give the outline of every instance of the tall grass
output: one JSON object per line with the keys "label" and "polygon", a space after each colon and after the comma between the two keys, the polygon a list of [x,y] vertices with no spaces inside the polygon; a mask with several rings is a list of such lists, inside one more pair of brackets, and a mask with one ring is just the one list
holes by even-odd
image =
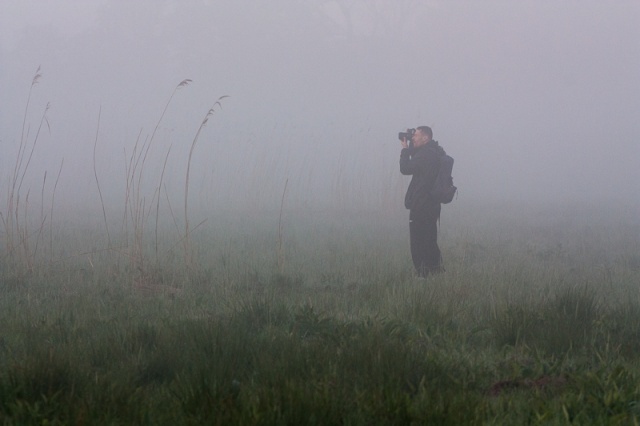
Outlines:
{"label": "tall grass", "polygon": [[[40,193],[40,214],[34,227],[31,223],[34,217],[30,201],[31,187],[25,187],[25,180],[31,172],[30,168],[44,125],[50,130],[47,116],[50,106],[48,102],[45,106],[39,121],[35,134],[31,138],[29,121],[31,99],[33,90],[42,76],[39,66],[29,88],[24,112],[20,138],[12,172],[9,178],[7,193],[6,208],[0,214],[4,231],[5,249],[4,256],[16,274],[20,275],[31,272],[35,268],[38,255],[38,250],[43,242],[45,228],[53,215],[55,193],[60,175],[62,171],[62,163],[52,190],[47,191],[47,171],[44,172]],[[49,195],[50,191],[51,205],[48,218],[44,211],[45,201],[45,194]],[[52,246],[52,237],[50,231],[50,249]]]}
{"label": "tall grass", "polygon": [[[164,156],[164,161],[152,193],[146,194],[144,182],[148,177],[147,165],[157,132],[177,91],[191,83],[191,79],[185,79],[174,88],[151,134],[143,137],[142,128],[136,138],[130,153],[125,152],[125,178],[124,205],[121,226],[121,243],[113,247],[111,234],[96,164],[96,155],[99,136],[100,118],[99,114],[95,140],[93,161],[94,175],[102,209],[104,224],[107,235],[107,249],[126,259],[129,269],[138,273],[133,281],[144,287],[160,279],[155,272],[156,267],[166,259],[161,259],[159,239],[160,206],[163,195],[165,172],[168,164],[172,146],[169,147]],[[193,229],[190,226],[188,207],[190,170],[193,153],[200,134],[215,111],[215,107],[221,107],[221,100],[229,96],[221,96],[208,111],[191,143],[187,161],[184,191],[184,231],[179,241],[184,247],[184,266],[192,268],[192,259],[189,234],[199,227],[206,219]],[[154,241],[153,255],[146,250],[149,226],[151,221],[155,222],[153,228]],[[171,205],[170,197],[166,196],[166,200],[173,223],[178,227],[178,220]]]}
{"label": "tall grass", "polygon": [[190,235],[192,230],[190,230],[188,209],[190,172],[191,168],[192,157],[201,132],[215,112],[216,105],[221,108],[221,103],[222,99],[229,97],[225,95],[219,98],[208,111],[201,123],[193,139],[190,147],[186,170],[185,186],[184,191],[184,214],[185,220],[184,243],[185,262],[188,266],[192,266],[192,254],[190,242]]}
{"label": "tall grass", "polygon": [[[190,145],[184,191],[184,229],[166,196],[173,225],[158,227],[159,205],[169,151],[162,156],[163,166],[149,195],[142,189],[154,136],[138,137],[127,160],[124,208],[121,227],[97,227],[59,226],[56,239],[50,238],[49,257],[65,262],[38,261],[35,247],[26,251],[25,236],[41,244],[45,209],[33,213],[21,199],[21,182],[35,146],[21,143],[10,187],[16,187],[3,220],[7,241],[0,269],[0,417],[3,424],[231,424],[631,424],[638,423],[640,303],[639,235],[637,218],[613,210],[611,222],[587,216],[577,217],[549,205],[532,212],[528,206],[500,206],[460,201],[444,210],[440,241],[448,272],[425,280],[413,278],[405,220],[389,220],[387,211],[352,214],[353,209],[296,212],[285,208],[286,182],[278,210],[257,215],[240,211],[208,218],[207,227],[189,225],[189,173],[194,149],[211,108]],[[25,233],[27,217],[38,217],[36,229]],[[107,247],[93,248],[107,233]],[[30,260],[22,264],[17,249]],[[25,264],[29,273],[15,275]]]}

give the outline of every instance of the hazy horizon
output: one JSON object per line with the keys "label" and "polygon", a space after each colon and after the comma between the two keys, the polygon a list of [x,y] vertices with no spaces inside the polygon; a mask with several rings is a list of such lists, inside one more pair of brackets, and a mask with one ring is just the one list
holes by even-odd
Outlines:
{"label": "hazy horizon", "polygon": [[149,200],[168,157],[163,181],[172,197],[182,198],[189,148],[205,115],[220,97],[226,95],[200,134],[191,163],[189,194],[193,207],[277,209],[286,183],[288,207],[301,208],[400,209],[408,178],[399,174],[397,132],[420,125],[432,125],[435,137],[455,160],[454,177],[461,199],[555,203],[623,201],[635,206],[640,198],[640,121],[640,2],[552,1],[309,1],[155,1],[94,0],[50,2],[5,0],[0,6],[0,139],[3,172],[0,178],[5,192],[16,160],[30,84],[39,66],[42,76],[33,88],[27,117],[28,143],[32,142],[47,104],[51,103],[21,190],[40,194],[45,171],[49,192],[63,160],[56,197],[60,202],[100,207],[93,170],[93,151],[97,132],[96,169],[108,205],[122,202],[127,165],[137,139],[148,142],[176,85],[187,78],[193,82],[177,90],[156,133],[146,161],[142,185]]}

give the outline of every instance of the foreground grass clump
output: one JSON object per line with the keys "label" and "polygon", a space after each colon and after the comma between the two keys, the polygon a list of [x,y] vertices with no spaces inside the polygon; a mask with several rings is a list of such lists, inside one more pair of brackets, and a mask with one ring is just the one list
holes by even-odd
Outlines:
{"label": "foreground grass clump", "polygon": [[[263,233],[248,246],[243,232],[229,230],[223,246],[207,244],[207,234],[193,240],[196,269],[166,261],[143,272],[109,256],[91,258],[91,268],[80,263],[46,264],[26,272],[7,262],[2,264],[0,288],[0,414],[3,424],[202,424],[632,424],[640,418],[640,302],[637,284],[640,272],[631,261],[639,243],[627,233],[603,233],[582,241],[579,229],[568,235],[561,251],[551,236],[538,240],[540,233],[502,223],[502,235],[476,221],[472,229],[460,222],[442,239],[448,273],[423,281],[412,278],[404,235],[394,229],[357,234],[347,241],[340,226],[327,233],[290,232],[286,269],[277,268],[276,234]],[[73,241],[82,253],[82,241]]]}

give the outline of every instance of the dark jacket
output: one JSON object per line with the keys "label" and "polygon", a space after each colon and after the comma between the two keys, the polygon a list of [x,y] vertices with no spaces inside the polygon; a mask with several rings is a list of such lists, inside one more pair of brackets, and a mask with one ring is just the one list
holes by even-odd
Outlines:
{"label": "dark jacket", "polygon": [[438,202],[432,199],[430,192],[436,179],[439,169],[439,156],[444,154],[444,150],[439,145],[437,141],[431,140],[426,144],[417,148],[406,148],[401,150],[400,165],[400,172],[404,175],[412,175],[412,179],[407,190],[405,198],[405,207],[413,211],[428,211],[440,206]]}

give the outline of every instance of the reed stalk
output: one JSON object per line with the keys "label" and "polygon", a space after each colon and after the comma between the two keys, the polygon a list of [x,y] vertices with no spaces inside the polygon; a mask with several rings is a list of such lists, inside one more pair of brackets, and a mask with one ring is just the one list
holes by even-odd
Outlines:
{"label": "reed stalk", "polygon": [[201,123],[191,144],[188,158],[186,176],[185,182],[184,203],[185,229],[184,234],[184,251],[186,266],[192,266],[192,258],[190,242],[189,215],[188,217],[188,204],[189,182],[192,157],[195,147],[201,132],[208,122],[211,116],[214,114],[216,106],[222,107],[221,100],[230,96],[225,95],[218,98],[212,107],[208,111]]}

